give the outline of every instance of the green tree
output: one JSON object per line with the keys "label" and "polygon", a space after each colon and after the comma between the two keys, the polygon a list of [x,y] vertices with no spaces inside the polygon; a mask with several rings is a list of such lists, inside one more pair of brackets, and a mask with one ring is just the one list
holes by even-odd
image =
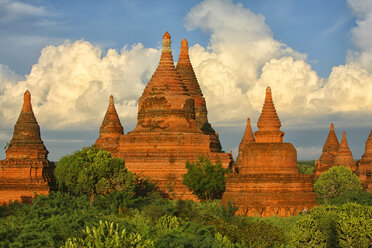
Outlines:
{"label": "green tree", "polygon": [[347,191],[358,191],[362,189],[361,183],[358,177],[354,174],[352,172],[349,167],[339,166],[334,166],[327,171],[321,174],[314,184],[314,189],[320,202],[327,202],[329,199],[334,198],[342,194]]}
{"label": "green tree", "polygon": [[221,199],[222,195],[225,190],[226,180],[228,169],[224,169],[220,163],[213,165],[209,159],[199,156],[197,161],[193,162],[186,162],[187,173],[183,175],[183,182],[199,199],[203,199],[207,200],[212,199]]}
{"label": "green tree", "polygon": [[347,203],[341,206],[333,206],[329,205],[314,207],[308,215],[298,221],[295,227],[292,231],[292,239],[289,247],[325,247],[355,247],[366,248],[372,246],[372,206],[364,206],[354,203]]}
{"label": "green tree", "polygon": [[131,194],[133,193],[135,187],[133,175],[125,168],[124,161],[119,158],[111,157],[110,153],[104,150],[99,150],[95,148],[84,148],[80,151],[78,151],[71,155],[68,155],[61,158],[56,167],[55,174],[59,188],[62,189],[66,189],[70,192],[76,195],[81,194],[88,194],[92,203],[96,195],[100,195],[110,193],[116,191],[126,191]]}

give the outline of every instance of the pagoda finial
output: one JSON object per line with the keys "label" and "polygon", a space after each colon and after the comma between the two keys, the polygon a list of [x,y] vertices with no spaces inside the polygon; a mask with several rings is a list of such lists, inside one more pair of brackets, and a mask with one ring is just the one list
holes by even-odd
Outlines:
{"label": "pagoda finial", "polygon": [[184,38],[181,42],[181,49],[180,56],[188,56],[188,41]]}
{"label": "pagoda finial", "polygon": [[278,131],[281,126],[281,124],[274,105],[272,97],[271,88],[268,86],[266,89],[266,94],[265,101],[263,106],[261,115],[258,121],[257,125],[260,131]]}
{"label": "pagoda finial", "polygon": [[330,130],[334,131],[334,124],[332,122],[330,125]]}
{"label": "pagoda finial", "polygon": [[162,52],[171,52],[171,37],[169,33],[168,32],[165,32],[164,36],[163,34],[163,45]]}
{"label": "pagoda finial", "polygon": [[31,97],[31,95],[28,89],[27,89],[24,94],[24,101],[22,109],[22,112],[32,112]]}
{"label": "pagoda finial", "polygon": [[110,95],[109,104],[110,105],[114,105],[114,99],[113,95]]}

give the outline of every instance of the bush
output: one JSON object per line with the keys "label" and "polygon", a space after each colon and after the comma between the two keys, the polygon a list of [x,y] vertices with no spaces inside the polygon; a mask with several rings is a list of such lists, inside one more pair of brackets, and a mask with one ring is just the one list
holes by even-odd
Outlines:
{"label": "bush", "polygon": [[324,206],[314,207],[310,212],[310,213],[296,223],[296,227],[292,231],[292,236],[291,247],[358,247],[358,248],[371,247],[372,243],[372,207],[368,206],[363,206],[353,203],[347,203],[340,207],[336,206]]}
{"label": "bush", "polygon": [[235,218],[232,222],[228,223],[224,221],[218,222],[215,227],[217,233],[219,233],[233,243],[237,245],[237,247],[263,247],[273,247],[281,245],[284,241],[284,236],[282,231],[278,228],[274,226],[269,223],[266,223],[258,219],[253,219],[244,217],[242,218]]}
{"label": "bush", "polygon": [[143,240],[140,234],[136,233],[128,233],[125,228],[119,231],[119,226],[110,221],[110,223],[106,221],[104,222],[100,221],[98,227],[89,227],[88,225],[84,231],[86,238],[85,239],[69,238],[66,242],[61,248],[75,248],[79,247],[116,248],[124,247],[143,248],[154,248],[154,242],[147,239]]}
{"label": "bush", "polygon": [[225,190],[226,180],[228,169],[224,169],[221,163],[217,163],[216,165],[213,165],[210,160],[200,156],[197,161],[193,162],[186,162],[187,173],[183,177],[183,183],[200,199],[208,200],[213,199],[221,199],[222,195]]}
{"label": "bush", "polygon": [[297,166],[299,173],[304,174],[314,174],[314,165],[315,161],[311,160],[312,161],[308,161],[304,160],[306,161],[299,161],[297,162]]}
{"label": "bush", "polygon": [[92,203],[97,194],[100,195],[110,193],[116,191],[124,191],[133,192],[135,187],[134,182],[133,175],[125,168],[123,159],[111,157],[110,153],[104,150],[100,150],[93,148],[84,148],[80,151],[78,151],[73,154],[62,157],[58,163],[55,170],[55,174],[59,188],[62,189],[66,189],[70,192],[76,195],[83,194],[89,194]]}
{"label": "bush", "polygon": [[314,184],[314,189],[320,202],[327,202],[329,199],[334,198],[348,191],[360,191],[362,188],[361,183],[358,177],[354,174],[352,172],[349,167],[339,166],[334,166],[327,171],[321,174]]}
{"label": "bush", "polygon": [[339,206],[349,202],[353,202],[362,205],[372,206],[372,193],[371,193],[364,191],[347,191],[338,196],[334,198],[329,199],[327,203],[331,205],[337,205]]}

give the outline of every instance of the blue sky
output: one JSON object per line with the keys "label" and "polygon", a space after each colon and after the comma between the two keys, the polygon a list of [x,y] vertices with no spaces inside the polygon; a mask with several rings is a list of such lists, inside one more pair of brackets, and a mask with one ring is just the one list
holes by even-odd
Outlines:
{"label": "blue sky", "polygon": [[309,159],[318,157],[327,134],[330,122],[334,122],[340,138],[342,130],[346,129],[351,149],[357,159],[364,151],[364,144],[372,125],[371,109],[372,95],[372,38],[368,30],[372,30],[372,4],[367,0],[301,0],[266,0],[234,1],[230,0],[180,1],[163,0],[157,1],[140,0],[102,1],[0,0],[0,115],[3,120],[0,125],[0,143],[6,143],[10,139],[13,126],[19,112],[22,92],[28,87],[33,95],[34,110],[41,126],[43,137],[54,161],[61,156],[94,142],[105,110],[109,94],[114,94],[119,114],[126,132],[135,126],[137,100],[157,64],[162,35],[166,31],[170,31],[174,58],[177,62],[181,38],[188,38],[192,62],[207,101],[210,121],[219,132],[225,150],[237,150],[247,117],[251,117],[254,129],[263,102],[264,88],[268,85],[272,86],[274,99],[288,142],[292,142],[297,147],[300,159]]}

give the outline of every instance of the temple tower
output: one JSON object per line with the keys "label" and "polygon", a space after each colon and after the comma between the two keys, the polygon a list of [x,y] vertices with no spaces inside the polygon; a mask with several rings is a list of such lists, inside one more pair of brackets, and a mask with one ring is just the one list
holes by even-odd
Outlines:
{"label": "temple tower", "polygon": [[41,194],[48,194],[50,189],[54,185],[53,172],[55,164],[47,160],[48,152],[40,136],[40,129],[32,109],[30,92],[27,89],[24,95],[24,101],[22,109],[14,128],[13,136],[6,151],[6,159],[0,162],[0,203],[6,203],[13,201],[29,202],[34,195],[34,192]]}
{"label": "temple tower", "polygon": [[214,145],[210,135],[203,132],[197,125],[194,98],[186,86],[192,83],[185,79],[186,84],[174,66],[171,48],[171,37],[167,31],[163,37],[163,46],[159,64],[139,100],[137,124],[134,130],[120,137],[117,155],[125,160],[126,167],[132,172],[145,175],[156,181],[160,188],[174,198],[196,199],[182,183],[182,175],[187,172],[185,167],[186,161],[195,161],[200,154],[215,162],[221,162],[225,168],[232,165],[232,160],[228,153],[223,153]]}
{"label": "temple tower", "polygon": [[339,146],[335,157],[334,160],[333,166],[342,166],[349,167],[354,173],[356,170],[356,163],[353,158],[352,153],[349,148],[346,138],[346,135],[344,130],[343,135],[343,137]]}
{"label": "temple tower", "polygon": [[323,172],[327,170],[333,166],[335,157],[337,153],[339,147],[339,143],[336,135],[334,129],[334,124],[332,123],[331,122],[329,134],[323,147],[323,150],[316,168],[315,169],[315,177],[319,177]]}
{"label": "temple tower", "polygon": [[120,136],[124,134],[124,131],[122,126],[114,104],[114,99],[112,95],[111,95],[109,100],[109,104],[105,115],[99,131],[99,136],[94,145],[98,148],[104,149],[110,152],[113,156],[116,155],[117,150],[120,138]]}
{"label": "temple tower", "polygon": [[297,154],[293,145],[289,143],[283,143],[283,138],[284,134],[280,129],[281,124],[275,109],[273,101],[270,86],[266,90],[266,96],[261,115],[257,124],[259,130],[253,136],[250,125],[250,122],[248,118],[246,130],[239,148],[239,156],[237,160],[238,172],[230,174],[226,183],[226,190],[222,199],[222,204],[226,204],[229,200],[234,201],[238,208],[238,214],[249,215],[270,216],[274,215],[283,216],[295,215],[304,209],[311,209],[315,204],[316,196],[313,189],[313,175],[306,175],[298,173],[297,164]]}

